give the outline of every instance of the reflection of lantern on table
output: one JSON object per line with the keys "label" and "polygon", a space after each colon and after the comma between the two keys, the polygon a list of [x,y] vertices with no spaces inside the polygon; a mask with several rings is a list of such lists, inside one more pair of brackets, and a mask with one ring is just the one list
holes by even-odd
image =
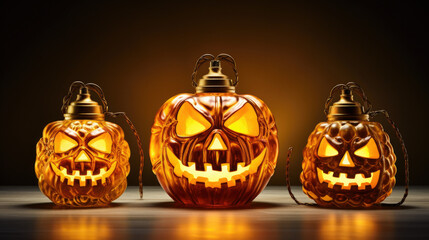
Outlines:
{"label": "reflection of lantern on table", "polygon": [[233,64],[237,79],[238,77],[233,58],[225,54],[221,54],[215,58],[211,55],[203,55],[197,62],[193,76],[193,80],[199,67],[205,62],[211,60],[209,71],[198,83],[192,81],[196,87],[196,94],[180,94],[167,101],[161,108],[156,116],[152,131],[150,150],[150,154],[154,172],[163,188],[175,201],[187,205],[210,207],[222,207],[243,205],[249,203],[263,190],[273,173],[277,161],[278,149],[277,131],[273,116],[267,106],[259,99],[250,95],[239,95],[235,93],[235,86],[239,80],[233,81],[227,78],[221,71],[220,61],[224,60]]}
{"label": "reflection of lantern on table", "polygon": [[[106,115],[122,115],[128,120],[124,113],[108,113],[106,101],[101,89],[97,85],[90,83],[75,82],[71,85],[69,93],[64,99],[63,111],[65,119],[48,124],[43,131],[43,135],[37,145],[37,155],[35,165],[35,170],[41,191],[56,204],[73,207],[80,207],[103,206],[118,198],[125,190],[127,186],[126,178],[130,170],[129,160],[130,150],[121,127],[104,119]],[[90,89],[96,92],[103,102],[103,106],[91,100],[89,91]],[[79,86],[79,93],[75,102],[70,103],[73,90]],[[131,126],[136,135],[135,128]]]}
{"label": "reflection of lantern on table", "polygon": [[[304,149],[301,178],[304,192],[320,206],[345,208],[362,207],[368,207],[381,202],[390,195],[395,184],[396,168],[395,164],[396,158],[389,137],[380,123],[369,121],[369,117],[383,112],[394,128],[403,148],[406,167],[406,190],[402,200],[397,205],[403,204],[408,192],[408,158],[402,138],[398,130],[385,111],[370,112],[371,106],[362,89],[355,82],[347,84],[340,84],[333,88],[325,106],[328,121],[319,123],[309,137],[307,145]],[[358,93],[364,101],[366,109],[353,99],[353,92]],[[341,91],[340,100],[329,107],[336,91]]]}

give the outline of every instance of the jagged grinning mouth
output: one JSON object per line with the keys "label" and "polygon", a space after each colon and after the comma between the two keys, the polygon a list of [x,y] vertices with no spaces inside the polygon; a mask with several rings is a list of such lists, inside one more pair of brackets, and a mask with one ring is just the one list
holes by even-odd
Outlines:
{"label": "jagged grinning mouth", "polygon": [[80,171],[75,169],[71,175],[67,173],[67,169],[61,166],[59,170],[52,162],[51,166],[57,176],[59,176],[62,183],[66,178],[67,180],[67,185],[72,186],[74,186],[74,180],[79,180],[79,185],[82,187],[86,186],[86,180],[91,180],[91,184],[92,186],[96,186],[97,185],[97,181],[100,180],[102,184],[105,184],[107,178],[113,173],[116,168],[117,162],[114,162],[107,172],[105,167],[100,169],[100,173],[93,175],[91,170],[88,170],[86,175],[80,175]]}
{"label": "jagged grinning mouth", "polygon": [[325,182],[328,183],[328,187],[332,189],[336,185],[340,185],[342,190],[350,190],[353,185],[357,185],[359,190],[365,190],[367,185],[370,185],[372,190],[378,184],[380,170],[371,173],[371,177],[365,177],[363,173],[357,174],[356,173],[354,178],[347,178],[347,173],[340,173],[338,178],[333,176],[334,172],[330,170],[328,173],[324,173],[320,168],[317,168],[317,173],[319,182],[321,183]]}
{"label": "jagged grinning mouth", "polygon": [[228,187],[232,187],[236,185],[237,180],[245,181],[247,176],[250,174],[256,173],[265,156],[266,152],[266,148],[255,158],[251,162],[249,165],[245,166],[245,162],[241,162],[237,164],[237,171],[230,171],[230,163],[225,163],[221,164],[221,171],[213,170],[212,166],[209,162],[204,164],[205,171],[196,170],[195,162],[188,162],[188,166],[183,165],[180,159],[178,159],[171,149],[167,147],[167,157],[169,161],[174,167],[174,172],[176,176],[180,177],[185,176],[191,184],[196,184],[197,182],[204,183],[205,187],[220,188],[222,183],[227,183]]}

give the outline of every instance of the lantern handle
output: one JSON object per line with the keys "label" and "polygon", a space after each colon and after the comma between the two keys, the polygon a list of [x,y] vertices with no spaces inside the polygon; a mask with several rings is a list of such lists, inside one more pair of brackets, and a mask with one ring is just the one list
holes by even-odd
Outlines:
{"label": "lantern handle", "polygon": [[61,108],[62,113],[65,114],[69,105],[71,101],[72,95],[73,97],[73,93],[76,89],[80,89],[85,87],[85,84],[81,81],[75,81],[70,85],[68,93],[63,98],[63,104]]}
{"label": "lantern handle", "polygon": [[216,58],[211,54],[203,54],[197,61],[195,65],[194,70],[191,76],[192,84],[193,87],[197,87],[198,84],[195,79],[197,74],[198,69],[202,66],[201,65],[208,61],[214,60]]}
{"label": "lantern handle", "polygon": [[205,54],[200,57],[197,61],[195,65],[194,70],[191,76],[192,84],[193,88],[198,86],[198,84],[195,79],[197,74],[198,69],[206,62],[213,60],[225,61],[231,64],[232,65],[235,76],[235,81],[231,82],[232,86],[236,86],[239,82],[239,78],[236,63],[234,59],[231,55],[225,53],[221,53],[215,57],[211,54]]}
{"label": "lantern handle", "polygon": [[95,92],[99,97],[102,103],[103,109],[103,113],[106,113],[108,110],[107,100],[105,98],[104,94],[102,90],[97,84],[91,83],[86,83],[86,84],[81,81],[74,81],[70,86],[67,94],[63,99],[63,104],[61,108],[62,113],[65,114],[67,111],[67,109],[70,104],[74,91],[78,89],[86,88],[91,90]]}
{"label": "lantern handle", "polygon": [[365,108],[363,113],[366,114],[371,111],[372,107],[371,103],[366,96],[363,90],[357,83],[353,82],[349,82],[346,84],[338,84],[332,88],[330,92],[330,96],[328,98],[325,103],[325,110],[324,108],[325,115],[329,115],[329,107],[332,101],[333,101],[334,95],[344,89],[356,92],[362,99],[364,103]]}
{"label": "lantern handle", "polygon": [[234,59],[231,55],[224,53],[222,53],[218,55],[217,54],[216,59],[220,61],[225,61],[231,64],[235,75],[235,81],[233,82],[232,83],[233,86],[236,86],[238,84],[239,80],[239,78],[236,63]]}
{"label": "lantern handle", "polygon": [[287,187],[290,197],[294,200],[297,205],[315,206],[318,204],[310,203],[304,203],[299,201],[292,192],[291,188],[289,172],[290,163],[290,159],[293,151],[293,147],[289,147],[287,155],[286,164],[286,181]]}
{"label": "lantern handle", "polygon": [[372,118],[379,114],[382,114],[387,120],[394,130],[397,138],[399,139],[401,146],[403,154],[404,159],[405,171],[405,188],[404,193],[402,198],[399,202],[391,204],[392,203],[384,203],[381,205],[388,206],[399,206],[404,203],[408,195],[409,189],[409,159],[407,150],[402,136],[399,130],[399,129],[395,123],[390,117],[387,111],[385,110],[377,110],[375,111],[369,112],[370,119],[371,118]]}
{"label": "lantern handle", "polygon": [[87,88],[93,91],[97,94],[101,101],[102,102],[103,110],[104,113],[108,112],[108,107],[106,98],[105,98],[103,90],[97,84],[93,83],[89,83],[85,84]]}
{"label": "lantern handle", "polygon": [[141,138],[140,138],[136,128],[130,119],[126,114],[125,112],[114,112],[116,113],[110,112],[105,112],[106,116],[112,117],[115,118],[119,116],[123,116],[125,120],[129,126],[133,133],[136,139],[139,150],[140,159],[139,174],[139,187],[140,199],[144,198],[143,197],[143,181],[142,177],[144,165],[144,152],[142,146]]}

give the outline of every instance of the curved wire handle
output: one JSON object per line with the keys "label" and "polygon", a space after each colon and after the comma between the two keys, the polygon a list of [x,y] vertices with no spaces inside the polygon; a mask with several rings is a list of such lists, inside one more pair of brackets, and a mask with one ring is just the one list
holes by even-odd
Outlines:
{"label": "curved wire handle", "polygon": [[371,103],[366,96],[363,90],[357,83],[353,82],[349,82],[346,84],[339,84],[333,87],[330,92],[330,96],[328,98],[325,103],[325,110],[324,108],[325,115],[328,115],[329,111],[329,106],[334,98],[334,94],[341,91],[341,90],[345,89],[356,92],[362,98],[365,107],[364,114],[366,114],[372,109],[372,105]]}
{"label": "curved wire handle", "polygon": [[204,54],[198,59],[195,65],[194,70],[191,76],[192,82],[193,87],[195,87],[199,84],[195,81],[195,78],[197,74],[197,72],[201,65],[208,61],[214,60],[216,58],[211,54]]}
{"label": "curved wire handle", "polygon": [[143,196],[143,181],[142,177],[144,165],[144,152],[142,147],[142,143],[137,131],[137,130],[132,122],[125,112],[114,112],[116,113],[110,112],[106,112],[106,116],[114,117],[115,118],[119,116],[123,116],[125,120],[131,129],[137,141],[138,145],[140,158],[139,175],[139,189],[140,197],[142,200]]}
{"label": "curved wire handle", "polygon": [[394,130],[396,135],[400,142],[403,154],[405,167],[405,187],[404,194],[401,200],[397,203],[392,203],[394,204],[388,203],[384,203],[381,205],[388,206],[399,206],[404,203],[408,195],[409,189],[409,159],[406,147],[402,136],[399,130],[399,129],[390,117],[387,111],[385,110],[377,110],[369,113],[370,118],[372,118],[379,114],[383,114],[383,115],[387,120]]}
{"label": "curved wire handle", "polygon": [[227,62],[231,64],[235,75],[235,81],[231,82],[232,85],[235,86],[239,83],[239,78],[236,63],[234,59],[231,55],[224,53],[220,53],[216,58],[217,60],[222,61],[222,60]]}
{"label": "curved wire handle", "polygon": [[291,147],[289,147],[286,162],[286,182],[288,191],[291,197],[295,202],[296,204],[301,205],[311,206],[315,206],[318,204],[310,203],[305,203],[301,202],[296,198],[292,192],[291,188],[289,172],[290,162],[290,158],[293,151],[293,148]]}
{"label": "curved wire handle", "polygon": [[239,78],[235,60],[234,59],[231,55],[223,53],[221,53],[215,57],[211,54],[205,54],[200,57],[197,61],[195,65],[194,70],[191,76],[192,84],[193,87],[199,86],[195,79],[197,74],[198,69],[206,62],[213,60],[225,61],[231,64],[232,65],[235,76],[235,81],[231,82],[232,85],[235,86],[239,83]]}
{"label": "curved wire handle", "polygon": [[139,188],[140,198],[144,197],[143,196],[143,189],[142,176],[144,164],[144,154],[142,146],[141,140],[136,129],[134,125],[125,112],[118,112],[114,113],[112,112],[108,112],[108,108],[107,101],[101,87],[94,83],[84,83],[80,81],[76,81],[71,84],[68,94],[63,98],[63,104],[61,109],[63,113],[66,113],[68,107],[71,101],[72,95],[73,97],[73,93],[76,89],[87,88],[93,91],[97,94],[101,101],[103,106],[103,113],[107,116],[116,118],[118,116],[124,117],[127,123],[131,129],[137,141],[138,145],[140,158],[139,179]]}

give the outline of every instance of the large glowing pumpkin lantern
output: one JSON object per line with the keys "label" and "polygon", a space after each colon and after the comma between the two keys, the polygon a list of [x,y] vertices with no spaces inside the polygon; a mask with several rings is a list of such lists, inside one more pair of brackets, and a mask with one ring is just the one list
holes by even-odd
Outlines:
{"label": "large glowing pumpkin lantern", "polygon": [[[238,76],[233,58],[226,54],[220,54],[215,59],[213,55],[205,54],[197,61],[192,78],[196,90],[196,94],[180,94],[168,100],[161,108],[157,114],[153,125],[150,146],[150,154],[153,170],[165,191],[177,202],[181,204],[202,207],[227,207],[244,205],[249,203],[263,190],[273,173],[276,165],[278,150],[277,130],[273,116],[267,106],[259,99],[250,95],[240,95],[235,93],[235,87],[238,81]],[[225,61],[233,64],[237,80],[233,81],[221,72],[221,61]],[[210,61],[209,73],[196,83],[195,78],[198,68],[206,61]]]}
{"label": "large glowing pumpkin lantern", "polygon": [[[395,184],[396,164],[396,157],[388,135],[380,123],[368,120],[379,113],[384,114],[393,127],[401,142],[404,153],[405,163],[406,188],[405,193],[401,201],[393,205],[399,205],[404,202],[408,192],[408,158],[403,141],[398,129],[385,110],[370,112],[371,106],[362,89],[356,83],[338,84],[333,88],[325,106],[328,121],[319,123],[309,137],[308,142],[303,152],[303,157],[301,179],[303,186],[303,191],[320,206],[329,207],[350,208],[369,207],[381,202],[390,195]],[[352,97],[354,92],[359,94],[364,102],[364,107]],[[331,101],[337,92],[341,92],[340,100],[330,106]]]}
{"label": "large glowing pumpkin lantern", "polygon": [[[105,206],[120,196],[125,190],[127,186],[127,176],[130,171],[129,159],[130,155],[130,148],[124,137],[124,132],[118,125],[104,120],[106,115],[114,116],[124,116],[137,138],[140,154],[140,192],[142,196],[141,172],[143,165],[143,153],[137,132],[130,120],[123,112],[117,113],[107,112],[107,103],[100,87],[92,83],[85,84],[78,81],[72,84],[68,93],[63,101],[63,111],[65,119],[50,123],[44,128],[43,135],[37,145],[37,153],[35,165],[35,170],[40,190],[57,205],[72,207],[84,207]],[[102,106],[91,99],[89,90],[96,92],[102,101]],[[76,101],[71,102],[72,94],[77,87],[79,91]]]}

